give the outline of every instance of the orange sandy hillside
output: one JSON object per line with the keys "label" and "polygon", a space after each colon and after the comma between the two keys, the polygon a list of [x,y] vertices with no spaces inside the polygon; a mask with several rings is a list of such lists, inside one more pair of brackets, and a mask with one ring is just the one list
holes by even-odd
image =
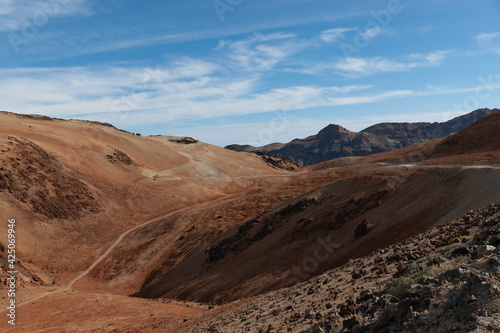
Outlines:
{"label": "orange sandy hillside", "polygon": [[18,309],[17,314],[16,326],[6,325],[4,322],[0,323],[1,332],[28,332],[32,333],[43,332],[146,332],[161,330],[167,325],[180,326],[187,318],[206,311],[206,307],[199,306],[195,304],[171,302],[154,301],[117,295],[92,293],[74,292],[48,297],[40,300],[35,303],[27,305]]}
{"label": "orange sandy hillside", "polygon": [[[46,283],[68,279],[87,267],[119,235],[132,227],[181,208],[251,189],[256,189],[274,182],[282,183],[289,171],[275,168],[255,154],[237,153],[203,143],[178,143],[173,138],[155,137],[142,137],[118,130],[110,125],[85,121],[67,121],[38,116],[24,116],[3,112],[0,116],[0,213],[5,218],[17,218],[18,258],[29,261],[33,272],[40,277],[46,277]],[[6,238],[6,228],[1,228],[0,233],[0,245]]]}

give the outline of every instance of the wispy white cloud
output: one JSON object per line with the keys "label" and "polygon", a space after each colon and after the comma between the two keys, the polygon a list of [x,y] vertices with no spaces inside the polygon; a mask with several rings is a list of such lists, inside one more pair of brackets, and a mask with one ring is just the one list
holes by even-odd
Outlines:
{"label": "wispy white cloud", "polygon": [[268,35],[254,34],[247,39],[235,41],[219,41],[218,50],[226,53],[232,65],[250,72],[254,72],[271,70],[282,61],[290,56],[303,50],[310,42],[298,39],[295,34],[283,33],[273,33]]}
{"label": "wispy white cloud", "polygon": [[364,76],[382,72],[392,72],[403,71],[408,70],[408,66],[402,63],[379,57],[371,58],[368,59],[364,58],[347,57],[349,58],[344,58],[335,63],[331,65],[331,68],[338,71],[341,74],[347,76]]}
{"label": "wispy white cloud", "polygon": [[259,76],[250,77],[246,75],[237,77],[225,77],[220,74],[221,68],[216,64],[193,59],[185,59],[156,68],[134,68],[114,67],[92,68],[83,67],[63,68],[33,68],[0,70],[0,75],[5,79],[0,82],[0,109],[23,113],[40,113],[58,117],[74,117],[78,116],[107,118],[120,117],[119,123],[136,124],[156,123],[160,121],[173,121],[177,119],[195,119],[259,113],[282,109],[299,110],[317,106],[343,104],[342,97],[372,89],[371,85],[359,86],[354,85],[321,87],[311,86],[294,86],[279,88],[258,92]]}
{"label": "wispy white cloud", "polygon": [[[137,67],[132,68],[115,66],[96,68],[85,67],[2,69],[0,73],[3,79],[0,83],[0,109],[21,113],[36,113],[65,118],[83,118],[111,122],[120,127],[144,126],[186,120],[263,113],[278,110],[291,110],[298,111],[318,107],[329,107],[375,103],[386,100],[433,95],[463,94],[476,91],[478,87],[464,88],[438,88],[430,86],[422,90],[385,90],[369,85],[318,86],[308,85],[291,85],[287,87],[263,90],[261,84],[263,77],[243,75],[239,76],[227,76],[221,75],[225,70],[218,64],[191,58],[184,58],[155,68]],[[411,55],[415,59],[419,59],[430,64],[440,62],[434,56],[424,55]],[[500,89],[500,80],[491,80],[491,87],[482,87],[488,91]],[[384,70],[387,64],[378,66]]]}
{"label": "wispy white cloud", "polygon": [[382,34],[386,31],[382,27],[378,26],[366,30],[361,33],[360,32],[360,36],[361,40],[370,41]]}
{"label": "wispy white cloud", "polygon": [[439,50],[428,53],[420,54],[422,53],[416,54],[409,54],[408,58],[414,61],[407,65],[412,68],[419,67],[430,67],[439,66],[448,58],[453,55],[453,50]]}
{"label": "wispy white cloud", "polygon": [[476,36],[476,40],[481,44],[487,44],[499,38],[500,38],[500,32],[496,32],[494,33],[482,33]]}
{"label": "wispy white cloud", "polygon": [[393,91],[388,91],[380,93],[369,95],[363,95],[343,97],[331,98],[329,100],[332,106],[349,105],[363,104],[370,103],[378,102],[384,100],[398,98],[407,97],[411,96],[415,94],[415,92],[411,90],[397,90]]}
{"label": "wispy white cloud", "polygon": [[[244,115],[270,112],[274,110],[304,110],[321,107],[374,103],[390,99],[437,94],[451,94],[456,92],[448,90],[427,89],[418,91],[404,89],[398,90],[386,90],[370,85],[335,84],[326,83],[321,86],[282,82],[279,86],[271,87],[264,83],[270,72],[286,70],[292,56],[307,48],[333,42],[353,30],[346,28],[324,30],[319,37],[304,39],[292,33],[253,34],[241,40],[221,40],[218,47],[208,56],[200,59],[182,58],[162,64],[155,68],[113,65],[94,67],[0,69],[0,109],[23,113],[38,113],[59,117],[79,117],[111,122],[119,126],[147,125],[186,119],[202,119],[233,115]],[[348,79],[381,73],[409,71],[419,67],[436,67],[455,54],[450,49],[432,52],[402,56],[395,60],[381,57],[364,58],[356,57],[338,58],[330,63],[318,63],[303,67],[300,71],[318,74],[336,73]],[[379,30],[365,32],[372,38],[383,31]]]}
{"label": "wispy white cloud", "polygon": [[[59,103],[58,99],[50,96],[70,95],[84,99],[90,99],[101,96],[118,96],[132,91],[139,92],[147,92],[160,89],[165,82],[198,82],[202,81],[216,70],[217,65],[203,61],[186,58],[170,63],[168,67],[147,68],[105,67],[97,68],[81,67],[59,68],[34,68],[6,69],[0,70],[4,79],[0,83],[2,90],[0,94],[17,98],[24,99],[29,95],[29,99],[35,103],[42,103],[48,99],[55,103]],[[26,94],[26,89],[29,89],[29,94]]]}
{"label": "wispy white cloud", "polygon": [[14,1],[12,0],[0,0],[0,15],[7,15],[11,13],[14,5]]}
{"label": "wispy white cloud", "polygon": [[[53,44],[50,49],[44,50],[45,57],[52,59],[57,59],[92,54],[105,53],[120,50],[147,47],[157,45],[165,45],[175,43],[189,42],[222,38],[227,38],[238,35],[255,33],[259,31],[266,31],[293,27],[295,28],[313,23],[324,22],[329,22],[329,23],[365,15],[365,11],[356,11],[342,14],[327,12],[317,12],[313,14],[303,16],[277,20],[254,20],[234,25],[229,29],[227,25],[221,26],[212,26],[208,29],[172,29],[171,24],[154,34],[137,34],[133,31],[127,35],[117,36],[113,39],[102,40],[104,38],[99,38],[89,43],[83,43],[75,48],[75,44],[67,45],[59,41],[66,39],[71,39],[71,36],[65,35],[64,31],[59,31],[57,43],[51,42],[57,46],[55,49]],[[81,5],[80,13],[89,15],[91,12],[86,5]],[[182,27],[182,21],[174,25]],[[15,0],[0,0],[0,1],[13,2]],[[78,2],[84,2],[90,0],[75,0]],[[213,9],[210,4],[207,8],[212,11]]]}
{"label": "wispy white cloud", "polygon": [[435,67],[440,66],[443,62],[445,60],[452,55],[452,51],[448,50],[442,50],[428,53],[426,54],[414,54],[408,55],[406,61],[400,61],[379,57],[369,58],[351,57],[343,58],[334,63],[317,65],[316,70],[332,70],[338,74],[348,77],[354,77],[367,76],[380,73],[395,72],[409,71],[415,68],[422,67]]}
{"label": "wispy white cloud", "polygon": [[0,0],[0,31],[7,32],[25,29],[32,29],[46,25],[51,18],[58,17],[78,15],[90,15],[91,12],[88,5],[88,0],[57,1],[39,0],[25,0],[21,1],[7,0]]}
{"label": "wispy white cloud", "polygon": [[322,31],[319,38],[324,42],[336,42],[340,40],[345,38],[345,33],[348,32],[353,31],[356,29],[348,28],[333,28],[335,29],[331,29],[323,31]]}
{"label": "wispy white cloud", "polygon": [[430,25],[423,25],[425,26],[420,26],[415,29],[420,33],[425,35],[429,33],[430,32],[435,30],[438,29],[438,26]]}
{"label": "wispy white cloud", "polygon": [[494,33],[482,33],[476,36],[476,40],[478,44],[481,48],[494,53],[500,54],[500,32],[496,32]]}
{"label": "wispy white cloud", "polygon": [[423,54],[412,54],[401,57],[401,60],[395,60],[382,57],[363,58],[361,57],[343,57],[328,63],[323,62],[304,64],[298,67],[285,69],[288,71],[313,75],[321,75],[330,72],[349,78],[354,78],[368,76],[381,73],[398,72],[406,72],[419,67],[436,67],[441,66],[446,59],[454,55],[454,51],[450,50],[440,50]]}

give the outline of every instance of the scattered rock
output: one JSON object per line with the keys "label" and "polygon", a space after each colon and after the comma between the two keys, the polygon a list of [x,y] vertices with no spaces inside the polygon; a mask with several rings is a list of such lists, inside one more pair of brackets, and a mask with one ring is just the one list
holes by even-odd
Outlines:
{"label": "scattered rock", "polygon": [[323,333],[325,332],[320,326],[316,325],[314,325],[308,329],[300,331],[300,333]]}
{"label": "scattered rock", "polygon": [[343,321],[343,328],[348,330],[352,330],[352,329],[355,325],[359,325],[359,321],[358,320],[356,317],[352,317]]}
{"label": "scattered rock", "polygon": [[479,315],[476,319],[476,325],[479,327],[484,327],[488,329],[493,329],[492,325],[494,321],[494,318],[479,317]]}
{"label": "scattered rock", "polygon": [[[225,328],[221,331],[247,332],[260,331],[265,333],[270,320],[274,326],[273,332],[341,332],[345,333],[392,332],[431,332],[440,330],[448,332],[463,332],[477,329],[481,332],[500,331],[500,323],[494,319],[498,317],[500,286],[500,256],[494,253],[497,249],[488,243],[498,231],[491,229],[486,233],[481,230],[485,218],[484,211],[470,212],[467,217],[451,221],[444,225],[413,238],[375,252],[371,257],[352,260],[345,265],[298,285],[287,292],[274,292],[265,297],[270,303],[266,309],[285,308],[274,316],[262,314],[257,320],[257,327],[250,324],[242,329],[229,327],[226,320],[219,326]],[[421,259],[429,258],[425,275]],[[476,237],[479,233],[487,239],[478,242]],[[280,295],[286,304],[280,305],[276,298]],[[458,242],[464,243],[459,247],[448,246]],[[446,271],[431,266],[449,267]],[[488,224],[492,228],[490,217]],[[246,321],[242,315],[242,323]]]}
{"label": "scattered rock", "polygon": [[491,292],[498,291],[498,287],[489,283],[485,282],[483,282],[472,286],[470,290],[471,294],[475,296],[476,297],[484,296],[488,296]]}
{"label": "scattered rock", "polygon": [[427,327],[438,324],[438,319],[426,313],[421,313],[416,319],[416,323],[418,326],[422,326]]}
{"label": "scattered rock", "polygon": [[357,226],[355,230],[355,237],[358,238],[362,237],[369,233],[373,228],[374,227],[372,224],[371,225],[367,219],[363,219],[363,221],[359,224]]}
{"label": "scattered rock", "polygon": [[307,319],[311,319],[315,318],[316,314],[316,311],[313,309],[308,309],[305,311],[304,318]]}
{"label": "scattered rock", "polygon": [[492,254],[496,249],[494,246],[490,245],[482,245],[477,248],[476,254],[478,258],[481,258],[488,254]]}
{"label": "scattered rock", "polygon": [[180,137],[178,138],[173,138],[169,140],[170,142],[187,145],[191,144],[195,144],[199,142],[199,141],[194,139],[190,137]]}
{"label": "scattered rock", "polygon": [[460,247],[451,252],[451,256],[452,258],[462,256],[470,256],[471,254],[471,253],[468,247]]}
{"label": "scattered rock", "polygon": [[467,268],[459,267],[458,270],[458,274],[461,279],[465,279],[470,277],[471,271]]}
{"label": "scattered rock", "polygon": [[341,304],[338,306],[339,310],[339,315],[345,318],[350,316],[354,314],[355,309],[355,305],[353,300],[352,299],[348,299],[345,303]]}
{"label": "scattered rock", "polygon": [[374,297],[371,291],[365,290],[366,291],[361,292],[358,298],[357,299],[356,303],[360,304],[361,303],[366,301]]}
{"label": "scattered rock", "polygon": [[423,285],[437,284],[440,282],[437,279],[431,276],[430,276],[425,275],[420,278],[419,283]]}

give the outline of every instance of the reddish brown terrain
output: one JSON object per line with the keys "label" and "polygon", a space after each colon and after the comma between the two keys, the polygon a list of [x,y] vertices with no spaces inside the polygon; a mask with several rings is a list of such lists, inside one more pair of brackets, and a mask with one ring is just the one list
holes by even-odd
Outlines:
{"label": "reddish brown terrain", "polygon": [[[263,294],[301,283],[306,286],[333,269],[349,270],[353,259],[362,258],[410,239],[444,223],[500,200],[500,139],[500,113],[483,118],[461,133],[403,149],[364,157],[344,158],[302,168],[280,159],[244,152],[235,152],[185,138],[160,136],[144,137],[121,131],[107,124],[1,113],[0,118],[0,213],[4,220],[15,218],[19,279],[16,300],[18,304],[16,328],[0,321],[1,332],[174,332],[178,329],[218,332],[258,331],[264,328],[230,316],[234,308],[246,307]],[[7,228],[0,228],[1,280],[6,281],[6,260]],[[273,327],[269,332],[288,331],[299,332],[299,325]],[[2,283],[1,300],[7,305],[6,283]],[[217,319],[231,322],[230,329],[216,324]],[[385,281],[374,275],[372,282],[381,285]],[[354,286],[361,288],[360,279],[353,279]]]}

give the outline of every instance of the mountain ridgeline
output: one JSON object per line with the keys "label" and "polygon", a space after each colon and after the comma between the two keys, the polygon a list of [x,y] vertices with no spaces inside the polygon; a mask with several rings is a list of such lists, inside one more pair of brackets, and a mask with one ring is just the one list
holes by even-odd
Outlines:
{"label": "mountain ridgeline", "polygon": [[367,128],[359,132],[352,132],[338,125],[329,125],[316,134],[303,139],[296,139],[288,143],[275,143],[260,147],[234,144],[224,147],[231,150],[251,152],[261,152],[265,154],[286,158],[301,166],[311,165],[338,158],[353,156],[366,156],[376,153],[385,152],[408,147],[429,140],[448,136],[461,131],[468,127],[477,120],[481,118],[499,111],[499,109],[490,109],[486,108],[477,110],[465,115],[443,122],[429,123],[425,122],[413,123],[380,123]]}

